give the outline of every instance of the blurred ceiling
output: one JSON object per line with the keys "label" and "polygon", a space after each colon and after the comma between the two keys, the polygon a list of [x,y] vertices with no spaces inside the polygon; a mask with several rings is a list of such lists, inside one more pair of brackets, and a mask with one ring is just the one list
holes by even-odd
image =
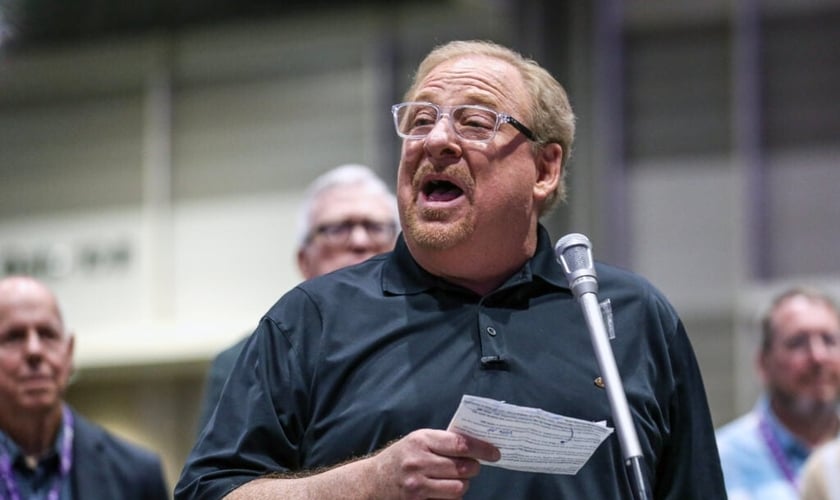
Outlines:
{"label": "blurred ceiling", "polygon": [[188,27],[240,20],[259,19],[282,16],[303,11],[349,5],[357,6],[383,4],[393,4],[393,0],[153,0],[0,0],[0,41],[4,49],[12,51],[44,46],[81,42],[121,35],[141,34],[149,31],[174,30]]}

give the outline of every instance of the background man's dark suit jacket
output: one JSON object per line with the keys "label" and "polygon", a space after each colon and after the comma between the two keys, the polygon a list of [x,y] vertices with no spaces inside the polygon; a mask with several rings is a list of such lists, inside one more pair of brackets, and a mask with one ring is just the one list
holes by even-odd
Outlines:
{"label": "background man's dark suit jacket", "polygon": [[231,346],[222,351],[213,359],[206,378],[204,392],[204,397],[197,427],[197,433],[199,434],[209,421],[212,414],[218,401],[225,383],[234,365],[248,338],[247,336]]}
{"label": "background man's dark suit jacket", "polygon": [[75,498],[82,500],[168,500],[170,496],[165,480],[160,458],[153,453],[116,437],[74,412],[74,429],[72,475]]}

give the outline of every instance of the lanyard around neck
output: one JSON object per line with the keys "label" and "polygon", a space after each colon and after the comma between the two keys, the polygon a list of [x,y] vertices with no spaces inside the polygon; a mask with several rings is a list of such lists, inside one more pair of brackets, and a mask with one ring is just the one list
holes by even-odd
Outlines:
{"label": "lanyard around neck", "polygon": [[[73,424],[73,416],[68,407],[64,404],[63,409],[63,418],[62,441],[60,445],[60,459],[59,474],[54,480],[47,497],[47,500],[59,500],[60,492],[63,481],[68,477],[72,464]],[[0,456],[0,477],[9,496],[9,500],[21,500],[20,491],[13,472],[12,467],[11,458],[6,450]]]}
{"label": "lanyard around neck", "polygon": [[798,489],[796,477],[796,473],[784,453],[780,444],[773,433],[766,416],[762,415],[759,423],[759,427],[762,437],[770,452],[776,464],[787,481],[796,489]]}

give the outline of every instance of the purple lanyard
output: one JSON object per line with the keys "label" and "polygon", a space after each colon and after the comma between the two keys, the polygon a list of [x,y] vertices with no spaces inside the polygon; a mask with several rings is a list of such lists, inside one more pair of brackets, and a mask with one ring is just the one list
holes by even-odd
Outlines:
{"label": "purple lanyard", "polygon": [[[73,417],[66,404],[63,408],[63,427],[62,442],[60,446],[60,474],[55,479],[46,500],[59,500],[61,486],[64,479],[68,477],[71,468],[72,462],[73,426]],[[0,475],[6,490],[9,495],[9,500],[21,500],[19,489],[12,470],[11,459],[8,453],[4,450],[3,454],[0,457]]]}
{"label": "purple lanyard", "polygon": [[797,490],[796,474],[784,454],[767,421],[766,416],[762,415],[760,419],[759,426],[761,434],[775,461],[784,476],[793,487]]}

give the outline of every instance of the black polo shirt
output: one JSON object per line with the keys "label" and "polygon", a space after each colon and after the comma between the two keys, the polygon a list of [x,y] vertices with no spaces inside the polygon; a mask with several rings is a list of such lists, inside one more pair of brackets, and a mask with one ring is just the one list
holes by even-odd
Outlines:
{"label": "black polo shirt", "polygon": [[[217,411],[189,457],[175,494],[179,498],[218,498],[243,483],[270,472],[309,469],[331,465],[378,450],[387,443],[420,428],[445,429],[463,394],[492,398],[576,418],[614,424],[606,391],[594,382],[601,375],[583,316],[555,259],[548,233],[540,227],[537,254],[499,289],[482,297],[425,272],[412,258],[401,236],[393,252],[303,283],[286,294],[266,314],[238,360],[222,394]],[[716,445],[704,389],[693,351],[679,318],[661,294],[639,276],[598,263],[599,299],[611,301],[616,336],[611,342],[639,436],[647,471],[648,489],[659,499],[725,499]],[[616,432],[611,434],[576,475],[535,474],[485,466],[471,482],[466,499],[630,499],[630,485]]]}

